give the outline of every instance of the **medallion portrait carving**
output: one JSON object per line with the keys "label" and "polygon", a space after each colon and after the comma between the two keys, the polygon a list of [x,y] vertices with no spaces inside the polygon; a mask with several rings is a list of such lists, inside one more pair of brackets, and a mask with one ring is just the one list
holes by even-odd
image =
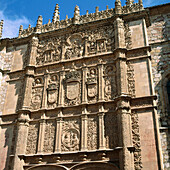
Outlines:
{"label": "medallion portrait carving", "polygon": [[78,118],[78,120],[74,119],[68,119],[64,121],[62,129],[62,136],[61,140],[62,146],[62,151],[75,151],[79,150],[80,146],[80,122]]}

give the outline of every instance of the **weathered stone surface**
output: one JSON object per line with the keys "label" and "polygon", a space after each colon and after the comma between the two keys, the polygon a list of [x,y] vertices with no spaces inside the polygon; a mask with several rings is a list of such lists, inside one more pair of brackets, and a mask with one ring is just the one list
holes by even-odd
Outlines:
{"label": "weathered stone surface", "polygon": [[[170,51],[169,42],[170,38],[169,31],[170,17],[168,13],[168,4],[144,9],[141,0],[137,3],[127,0],[126,5],[122,7],[120,1],[116,0],[114,9],[107,9],[101,12],[97,6],[95,13],[81,16],[79,7],[75,6],[74,17],[60,21],[58,4],[56,5],[52,22],[43,25],[43,18],[39,15],[35,29],[30,26],[25,31],[21,25],[18,38],[0,40],[0,135],[0,169],[18,170],[23,169],[68,169],[72,170],[85,169],[131,170],[148,169],[169,169],[168,144],[168,113],[170,108],[168,104],[167,83],[170,79],[169,56]],[[154,110],[158,105],[158,111]],[[158,97],[156,100],[155,92]]]}

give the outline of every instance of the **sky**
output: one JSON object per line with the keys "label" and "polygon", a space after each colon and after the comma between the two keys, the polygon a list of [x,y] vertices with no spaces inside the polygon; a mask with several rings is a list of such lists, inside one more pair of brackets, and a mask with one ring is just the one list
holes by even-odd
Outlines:
{"label": "sky", "polygon": [[[80,9],[80,14],[82,15],[86,14],[86,10],[89,10],[89,13],[94,13],[95,11],[95,7],[99,5],[99,11],[104,10],[105,10],[108,4],[109,8],[114,8],[114,4],[115,0],[0,0],[0,20],[4,19],[4,26],[3,31],[2,38],[10,38],[17,37],[18,35],[20,25],[23,25],[24,29],[28,28],[29,23],[33,28],[36,24],[37,19],[39,15],[42,15],[43,19],[43,24],[47,24],[49,19],[53,20],[52,19],[53,14],[55,7],[55,6],[58,2],[60,9],[60,20],[65,19],[65,18],[67,14],[69,18],[72,18],[74,14],[74,9],[76,5],[78,5]],[[167,3],[170,3],[170,0],[143,0],[144,7],[148,7]],[[125,0],[121,0],[123,6],[124,4],[125,6]],[[139,0],[135,0],[136,3]]]}

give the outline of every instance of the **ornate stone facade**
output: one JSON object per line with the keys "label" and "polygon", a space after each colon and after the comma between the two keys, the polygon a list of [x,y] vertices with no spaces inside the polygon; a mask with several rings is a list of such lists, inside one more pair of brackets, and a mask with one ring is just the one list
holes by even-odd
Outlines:
{"label": "ornate stone facade", "polygon": [[[62,169],[79,170],[77,169],[91,170],[102,169],[113,170],[168,169],[167,150],[161,149],[166,139],[162,136],[167,134],[167,126],[161,129],[160,136],[156,107],[158,104],[158,113],[163,123],[167,125],[168,104],[160,102],[160,96],[156,96],[154,91],[160,91],[157,69],[155,64],[157,48],[161,46],[163,56],[158,67],[165,71],[163,83],[165,89],[170,76],[166,69],[170,65],[160,63],[165,61],[168,56],[165,46],[169,43],[168,35],[166,35],[169,15],[167,13],[168,5],[143,9],[142,0],[135,4],[133,0],[127,0],[126,5],[122,7],[120,0],[116,0],[114,9],[108,9],[100,12],[97,6],[95,13],[83,15],[81,17],[79,7],[75,6],[74,17],[69,19],[60,20],[58,4],[56,5],[52,22],[42,25],[42,15],[38,17],[36,27],[29,27],[24,30],[22,25],[19,30],[19,37],[12,39],[0,39],[0,57],[9,65],[1,69],[3,79],[0,88],[4,89],[2,95],[0,131],[1,139],[0,153],[3,157],[0,162],[0,169],[19,170]],[[166,39],[160,42],[160,36],[156,41],[153,30],[159,20],[166,26],[162,34]],[[157,11],[164,13],[163,17],[155,18]],[[1,21],[0,36],[1,36],[3,23]],[[167,93],[163,93],[164,96],[168,99]],[[157,84],[154,90],[154,83]],[[165,110],[164,114],[159,113]],[[6,61],[7,56],[10,60]]]}

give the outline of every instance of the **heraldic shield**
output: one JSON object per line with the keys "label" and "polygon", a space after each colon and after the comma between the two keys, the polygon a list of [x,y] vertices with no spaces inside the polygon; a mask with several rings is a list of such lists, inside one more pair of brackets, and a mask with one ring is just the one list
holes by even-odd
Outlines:
{"label": "heraldic shield", "polygon": [[97,93],[97,88],[95,83],[91,84],[88,84],[88,96],[91,97],[95,97]]}
{"label": "heraldic shield", "polygon": [[68,99],[71,100],[73,100],[79,97],[80,89],[80,83],[77,81],[69,81],[71,82],[67,82],[67,90],[66,94]]}
{"label": "heraldic shield", "polygon": [[57,100],[57,89],[58,89],[56,84],[52,84],[48,86],[48,102],[51,104],[56,102]]}

